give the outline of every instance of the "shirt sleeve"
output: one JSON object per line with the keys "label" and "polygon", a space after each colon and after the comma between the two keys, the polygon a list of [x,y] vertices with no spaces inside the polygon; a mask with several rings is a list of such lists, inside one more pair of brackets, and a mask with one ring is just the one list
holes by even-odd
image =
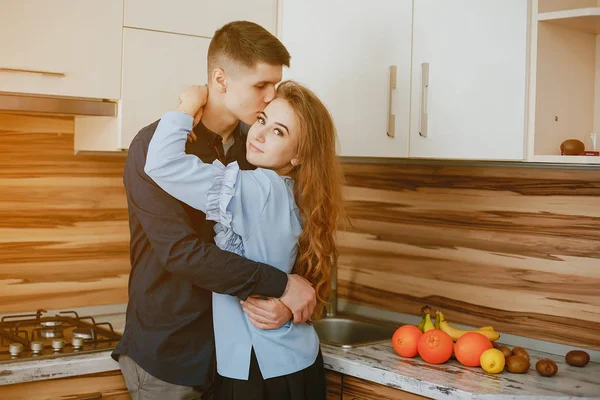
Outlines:
{"label": "shirt sleeve", "polygon": [[184,153],[188,134],[193,129],[193,118],[184,112],[168,112],[163,115],[149,146],[145,169],[146,174],[159,186],[170,195],[194,208],[201,210],[207,214],[207,218],[229,227],[243,239],[247,239],[256,226],[268,201],[279,201],[273,193],[281,193],[285,203],[280,204],[286,213],[290,211],[286,200],[287,194],[284,181],[274,171],[263,169],[241,171],[236,161],[225,167],[218,159],[212,164],[203,163],[198,157]]}
{"label": "shirt sleeve", "polygon": [[172,196],[194,208],[206,213],[207,201],[207,193],[212,183],[214,170],[214,165],[204,163],[198,157],[185,153],[185,146],[188,134],[193,130],[193,118],[185,112],[166,112],[162,117],[152,138],[148,150],[144,171],[157,185]]}
{"label": "shirt sleeve", "polygon": [[195,285],[214,292],[233,295],[243,299],[252,294],[275,297],[281,297],[287,284],[287,275],[276,268],[262,263],[255,262],[220,249],[215,244],[203,242],[199,237],[181,204],[158,187],[144,172],[144,166],[146,161],[144,143],[140,141],[134,141],[129,150],[124,173],[124,180],[129,210],[139,221],[163,267],[173,274],[189,280]]}

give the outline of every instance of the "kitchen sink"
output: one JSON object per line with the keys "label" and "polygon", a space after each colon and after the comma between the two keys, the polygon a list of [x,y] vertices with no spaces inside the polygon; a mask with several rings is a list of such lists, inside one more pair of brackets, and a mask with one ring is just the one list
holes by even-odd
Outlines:
{"label": "kitchen sink", "polygon": [[314,322],[314,326],[318,334],[321,343],[346,348],[350,348],[368,345],[388,341],[390,341],[397,327],[383,323],[372,321],[362,320],[344,317],[328,317]]}

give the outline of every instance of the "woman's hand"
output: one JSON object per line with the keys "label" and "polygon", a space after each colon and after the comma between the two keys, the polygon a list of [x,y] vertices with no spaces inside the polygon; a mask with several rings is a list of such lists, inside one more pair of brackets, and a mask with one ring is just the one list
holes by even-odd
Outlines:
{"label": "woman's hand", "polygon": [[[207,85],[192,85],[185,88],[179,95],[179,105],[177,109],[178,110],[186,113],[194,118],[194,127],[198,124],[202,117],[204,106],[206,105],[208,97],[208,90]],[[190,135],[194,141],[195,140],[195,136],[192,131]]]}

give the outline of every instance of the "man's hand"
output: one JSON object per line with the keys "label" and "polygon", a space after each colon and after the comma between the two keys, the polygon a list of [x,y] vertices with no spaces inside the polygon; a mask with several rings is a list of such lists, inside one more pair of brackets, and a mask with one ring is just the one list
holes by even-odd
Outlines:
{"label": "man's hand", "polygon": [[282,302],[277,299],[271,298],[264,300],[254,296],[240,302],[243,306],[243,310],[248,316],[251,323],[257,328],[267,330],[277,329],[292,319],[292,313]]}
{"label": "man's hand", "polygon": [[315,290],[305,278],[295,274],[290,274],[288,277],[288,285],[284,294],[279,300],[290,309],[294,317],[294,323],[300,323],[308,321],[313,313],[317,303]]}
{"label": "man's hand", "polygon": [[[207,85],[193,85],[185,88],[179,95],[179,105],[177,109],[179,111],[183,111],[194,118],[194,127],[198,124],[202,117],[204,106],[206,105],[208,98],[208,89]],[[191,138],[195,140],[194,136]]]}

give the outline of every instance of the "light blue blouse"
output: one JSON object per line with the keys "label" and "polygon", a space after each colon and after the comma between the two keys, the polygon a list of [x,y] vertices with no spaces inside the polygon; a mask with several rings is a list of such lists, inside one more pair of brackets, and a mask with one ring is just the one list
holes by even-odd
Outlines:
{"label": "light blue blouse", "polygon": [[[145,173],[170,195],[187,204],[206,213],[207,219],[217,221],[215,241],[219,248],[236,253],[258,262],[269,264],[290,273],[294,264],[297,252],[297,240],[302,228],[300,216],[294,200],[292,179],[280,176],[268,169],[240,170],[237,161],[226,166],[217,160],[212,164],[203,163],[198,157],[184,153],[187,136],[193,127],[193,118],[182,112],[166,112],[160,121],[149,146],[145,168]],[[289,322],[277,330],[261,330],[253,326],[243,311],[238,298],[227,295],[213,293],[213,313],[218,373],[226,377],[244,380],[248,379],[252,346],[264,379],[290,374],[306,368],[315,362],[319,348],[319,339],[313,327],[307,324],[294,324]]]}

